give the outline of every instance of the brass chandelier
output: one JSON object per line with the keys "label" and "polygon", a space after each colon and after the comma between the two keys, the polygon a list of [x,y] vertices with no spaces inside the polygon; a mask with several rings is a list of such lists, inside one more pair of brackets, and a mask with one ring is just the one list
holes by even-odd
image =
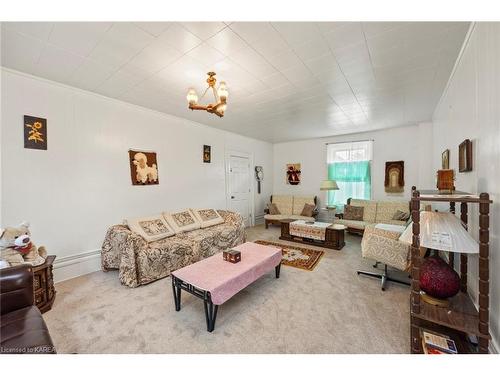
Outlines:
{"label": "brass chandelier", "polygon": [[215,88],[216,83],[215,72],[207,72],[208,77],[206,81],[208,84],[208,86],[201,97],[202,100],[206,93],[211,89],[215,99],[215,103],[206,105],[202,105],[198,104],[198,96],[194,88],[190,88],[187,94],[188,107],[192,110],[204,110],[210,113],[212,113],[220,117],[223,117],[227,106],[226,102],[227,102],[228,93],[225,81],[220,82],[218,89]]}

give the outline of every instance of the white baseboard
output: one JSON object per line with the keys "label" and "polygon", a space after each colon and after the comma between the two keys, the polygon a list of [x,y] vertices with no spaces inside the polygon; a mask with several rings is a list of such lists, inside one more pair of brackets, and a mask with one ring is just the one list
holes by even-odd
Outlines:
{"label": "white baseboard", "polygon": [[255,218],[255,225],[264,224],[265,220],[264,222],[264,215],[256,215]]}
{"label": "white baseboard", "polygon": [[101,249],[84,252],[74,255],[58,258],[56,258],[53,268],[54,270],[54,282],[56,283],[86,274],[97,271],[101,269]]}

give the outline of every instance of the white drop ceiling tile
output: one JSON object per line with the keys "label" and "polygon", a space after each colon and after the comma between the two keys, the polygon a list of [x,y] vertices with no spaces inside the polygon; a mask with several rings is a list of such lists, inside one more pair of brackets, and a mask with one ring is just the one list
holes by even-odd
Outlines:
{"label": "white drop ceiling tile", "polygon": [[265,58],[272,55],[278,55],[290,50],[289,46],[283,38],[273,29],[269,34],[262,38],[252,43],[252,47],[261,54]]}
{"label": "white drop ceiling tile", "polygon": [[206,40],[213,36],[228,26],[222,22],[185,22],[181,24],[193,34],[202,40]]}
{"label": "white drop ceiling tile", "polygon": [[165,77],[174,77],[183,81],[186,82],[187,87],[201,85],[206,86],[206,81],[208,69],[196,60],[186,55],[185,55],[167,67],[161,70],[158,74]]}
{"label": "white drop ceiling tile", "polygon": [[53,27],[53,23],[49,22],[2,22],[2,27],[8,28],[8,29],[16,31],[26,36],[27,36],[44,41],[47,41]]}
{"label": "white drop ceiling tile", "polygon": [[37,63],[35,64],[34,69],[35,74],[55,81],[67,83],[67,80],[70,76],[85,60],[83,57],[73,54],[48,44],[46,44]]}
{"label": "white drop ceiling tile", "polygon": [[117,68],[129,60],[154,40],[154,37],[145,31],[130,23],[114,23],[102,39],[92,51],[89,56],[92,59],[103,64],[106,64],[112,67]]}
{"label": "white drop ceiling tile", "polygon": [[292,50],[288,50],[284,52],[276,55],[265,56],[270,64],[271,64],[276,68],[281,71],[287,69],[297,66],[303,65],[302,61],[298,57]]}
{"label": "white drop ceiling tile", "polygon": [[157,43],[165,43],[173,47],[181,53],[185,53],[194,48],[202,43],[202,40],[193,34],[183,27],[176,23],[174,23],[163,33],[157,37]]}
{"label": "white drop ceiling tile", "polygon": [[290,82],[281,72],[277,72],[270,75],[261,77],[262,81],[269,87],[272,88],[284,86],[289,84]]}
{"label": "white drop ceiling tile", "polygon": [[392,29],[382,33],[376,35],[372,37],[366,37],[366,40],[369,50],[372,54],[385,50],[404,46],[406,39],[407,33],[405,32],[405,28],[399,29]]}
{"label": "white drop ceiling tile", "polygon": [[171,22],[135,22],[134,24],[138,27],[147,32],[153,36],[156,37],[163,33],[164,32],[171,26]]}
{"label": "white drop ceiling tile", "polygon": [[304,61],[314,60],[315,59],[326,56],[331,56],[331,52],[329,47],[325,40],[319,35],[316,39],[308,41],[307,42],[294,45],[293,48],[294,52]]}
{"label": "white drop ceiling tile", "polygon": [[208,44],[218,50],[222,53],[229,56],[234,53],[248,46],[247,45],[246,42],[237,35],[229,28],[225,28],[211,38],[207,40]]}
{"label": "white drop ceiling tile", "polygon": [[216,63],[220,61],[225,59],[225,56],[217,50],[206,43],[202,43],[202,44],[189,51],[186,55],[198,61],[205,66],[214,67]]}
{"label": "white drop ceiling tile", "polygon": [[316,22],[316,25],[319,30],[324,34],[329,33],[337,29],[347,26],[349,26],[355,22]]}
{"label": "white drop ceiling tile", "polygon": [[300,44],[312,40],[316,39],[320,37],[319,31],[317,27],[314,23],[310,22],[273,22],[272,25],[285,40],[291,45]]}
{"label": "white drop ceiling tile", "polygon": [[407,23],[403,22],[363,22],[362,25],[364,33],[367,38],[395,29],[403,27]]}
{"label": "white drop ceiling tile", "polygon": [[316,79],[312,74],[309,69],[302,64],[298,65],[296,65],[292,67],[281,71],[284,76],[293,84],[297,84],[302,81],[307,80],[315,80],[316,82]]}
{"label": "white drop ceiling tile", "polygon": [[252,43],[262,39],[266,37],[266,36],[275,32],[270,23],[266,22],[237,22],[231,24],[230,27],[233,31],[248,43]]}
{"label": "white drop ceiling tile", "polygon": [[113,70],[107,67],[88,59],[86,59],[72,74],[69,79],[69,84],[79,87],[83,89],[93,91],[97,87],[101,85],[104,81],[111,77],[114,72]]}
{"label": "white drop ceiling tile", "polygon": [[164,45],[163,46],[153,43],[143,49],[130,60],[127,62],[127,66],[129,66],[151,73],[151,74],[159,71],[181,57],[181,53],[172,47]]}
{"label": "white drop ceiling tile", "polygon": [[87,56],[104,36],[106,32],[110,29],[113,23],[105,22],[56,22],[48,40],[52,44],[75,54],[83,56]]}
{"label": "white drop ceiling tile", "polygon": [[326,40],[330,46],[333,50],[346,47],[355,44],[363,42],[365,39],[362,29],[361,23],[357,22],[353,22],[345,26],[335,29],[331,32],[323,34]]}
{"label": "white drop ceiling tile", "polygon": [[259,78],[266,76],[272,75],[278,72],[278,70],[270,64],[268,62],[264,62],[260,64],[244,65],[242,66],[250,72],[250,73]]}
{"label": "white drop ceiling tile", "polygon": [[40,40],[29,37],[19,33],[13,30],[2,27],[1,34],[1,65],[10,68],[33,74],[35,62],[37,62],[44,47],[44,43]]}
{"label": "white drop ceiling tile", "polygon": [[123,72],[118,72],[114,74],[101,85],[94,90],[103,95],[109,96],[115,98],[120,96],[126,91],[131,89],[138,83],[137,78]]}

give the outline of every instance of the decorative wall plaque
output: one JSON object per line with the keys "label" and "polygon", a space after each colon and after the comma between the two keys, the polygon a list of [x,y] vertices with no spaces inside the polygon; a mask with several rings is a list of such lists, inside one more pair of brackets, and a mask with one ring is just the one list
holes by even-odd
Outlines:
{"label": "decorative wall plaque", "polygon": [[132,185],[150,185],[159,184],[156,152],[150,152],[134,150],[129,150],[129,157]]}
{"label": "decorative wall plaque", "polygon": [[209,145],[203,145],[203,162],[206,163],[211,163],[211,146]]}
{"label": "decorative wall plaque", "polygon": [[387,161],[385,167],[385,181],[384,183],[385,187],[385,191],[389,193],[399,193],[404,191],[404,161]]}
{"label": "decorative wall plaque", "polygon": [[47,120],[43,118],[25,115],[24,118],[23,129],[24,127],[24,148],[47,150]]}
{"label": "decorative wall plaque", "polygon": [[287,164],[286,167],[286,183],[292,185],[296,185],[300,184],[301,178],[301,165],[300,163],[297,163],[293,164]]}

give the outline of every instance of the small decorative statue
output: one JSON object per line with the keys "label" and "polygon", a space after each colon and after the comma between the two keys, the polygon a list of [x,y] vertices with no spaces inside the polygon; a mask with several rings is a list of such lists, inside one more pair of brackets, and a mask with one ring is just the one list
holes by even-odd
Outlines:
{"label": "small decorative statue", "polygon": [[8,227],[4,229],[0,229],[0,268],[4,268],[10,266],[14,266],[27,263],[36,266],[44,263],[48,253],[42,245],[38,249],[31,241],[29,227],[29,223],[24,222],[16,227]]}

